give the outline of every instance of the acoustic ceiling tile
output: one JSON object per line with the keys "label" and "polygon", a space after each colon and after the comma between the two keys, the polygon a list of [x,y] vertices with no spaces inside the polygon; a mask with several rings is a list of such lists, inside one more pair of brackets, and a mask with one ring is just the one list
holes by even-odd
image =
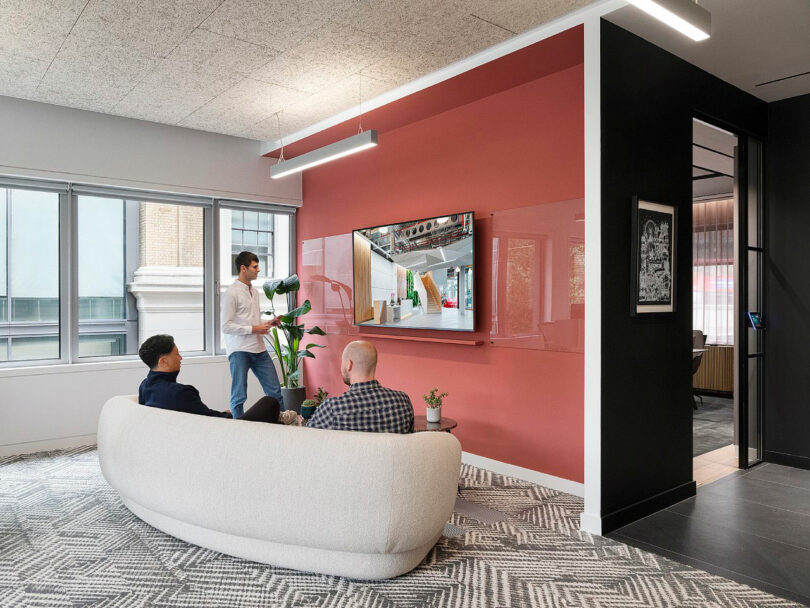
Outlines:
{"label": "acoustic ceiling tile", "polygon": [[203,70],[222,75],[230,74],[246,76],[265,65],[277,56],[278,52],[266,46],[238,40],[203,30],[197,29],[178,45],[162,63],[161,69],[176,72],[194,69]]}
{"label": "acoustic ceiling tile", "polygon": [[282,54],[250,74],[251,78],[265,82],[279,84],[305,92],[312,93],[335,84],[351,75],[355,70],[333,58],[329,58],[325,63],[309,61],[290,51]]}
{"label": "acoustic ceiling tile", "polygon": [[357,71],[382,59],[388,51],[388,42],[384,39],[364,32],[351,25],[342,24],[334,22],[328,22],[309,36],[299,44],[291,48],[292,52],[299,56],[308,64],[333,64],[352,72]]}
{"label": "acoustic ceiling tile", "polygon": [[471,14],[515,33],[521,33],[536,26],[549,21],[589,4],[593,0],[511,0],[495,2],[488,0],[469,0],[468,9]]}
{"label": "acoustic ceiling tile", "polygon": [[129,117],[171,124],[176,124],[212,100],[221,91],[197,82],[175,82],[163,84],[162,83],[141,83],[125,97],[115,105],[112,111]]}
{"label": "acoustic ceiling tile", "polygon": [[416,56],[412,56],[404,53],[392,53],[380,61],[363,69],[362,73],[364,77],[369,77],[388,84],[390,88],[395,88],[432,72],[446,65],[442,60],[425,53]]}
{"label": "acoustic ceiling tile", "polygon": [[3,0],[0,4],[0,50],[17,55],[25,56],[50,62],[58,50],[86,3],[86,0],[64,0],[57,2],[50,0]]}
{"label": "acoustic ceiling tile", "polygon": [[150,51],[157,56],[163,57],[167,55],[213,12],[219,3],[218,0],[183,0],[176,2],[167,2],[163,0],[140,0],[136,3],[129,0],[100,0],[90,2],[72,32],[81,37],[87,36],[101,38],[124,47],[128,47],[138,52]]}
{"label": "acoustic ceiling tile", "polygon": [[280,51],[284,51],[297,44],[326,23],[332,15],[340,14],[359,0],[226,0],[201,26],[204,29],[234,38],[268,46]]}
{"label": "acoustic ceiling tile", "polygon": [[427,53],[440,59],[445,65],[466,57],[512,37],[511,33],[504,29],[470,15],[461,15],[443,24],[445,27],[428,27],[419,32],[418,38],[425,43],[424,49]]}
{"label": "acoustic ceiling tile", "polygon": [[134,84],[160,63],[161,58],[146,47],[138,49],[120,44],[102,37],[79,35],[74,32],[65,41],[47,73],[46,78],[63,71],[77,77],[81,81],[84,73],[92,76],[94,72],[104,71],[115,78],[116,82],[125,81]]}
{"label": "acoustic ceiling tile", "polygon": [[367,33],[388,37],[393,40],[408,42],[414,34],[433,24],[441,24],[449,18],[467,13],[464,2],[457,0],[411,0],[407,1],[397,0],[376,0],[372,2],[359,2],[352,8],[335,15],[334,20],[351,25]]}
{"label": "acoustic ceiling tile", "polygon": [[240,133],[240,136],[261,141],[275,141],[279,139],[279,133],[284,137],[313,124],[313,117],[311,113],[307,113],[301,114],[294,110],[279,112],[277,123],[275,115],[269,117],[252,125]]}
{"label": "acoustic ceiling tile", "polygon": [[12,54],[0,50],[0,95],[13,97],[28,98],[32,97],[41,78],[48,66],[48,62]]}
{"label": "acoustic ceiling tile", "polygon": [[305,94],[288,88],[244,78],[240,83],[222,93],[179,123],[182,126],[231,134],[235,134],[281,110],[285,105],[297,103]]}
{"label": "acoustic ceiling tile", "polygon": [[109,113],[118,97],[91,85],[86,87],[76,86],[70,88],[41,82],[31,98],[34,100],[57,105],[97,112]]}

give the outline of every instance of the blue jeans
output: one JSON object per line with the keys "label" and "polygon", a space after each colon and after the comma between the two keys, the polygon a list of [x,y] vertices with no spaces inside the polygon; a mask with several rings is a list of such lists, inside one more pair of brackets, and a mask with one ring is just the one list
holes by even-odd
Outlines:
{"label": "blue jeans", "polygon": [[248,370],[252,370],[261,385],[266,396],[274,397],[281,406],[281,410],[284,411],[283,401],[280,386],[274,365],[267,352],[253,353],[242,351],[235,351],[228,356],[232,380],[230,403],[230,409],[234,419],[241,418],[243,414],[243,406],[247,397],[247,380]]}

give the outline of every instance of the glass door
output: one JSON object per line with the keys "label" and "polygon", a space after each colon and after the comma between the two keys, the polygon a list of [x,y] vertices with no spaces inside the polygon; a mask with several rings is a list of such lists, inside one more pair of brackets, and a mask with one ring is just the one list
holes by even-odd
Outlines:
{"label": "glass door", "polygon": [[764,260],[762,162],[762,143],[754,138],[740,138],[738,164],[739,224],[740,246],[739,333],[740,337],[739,376],[739,468],[748,468],[762,460],[761,429],[763,402],[764,329],[767,317],[763,308],[763,264]]}

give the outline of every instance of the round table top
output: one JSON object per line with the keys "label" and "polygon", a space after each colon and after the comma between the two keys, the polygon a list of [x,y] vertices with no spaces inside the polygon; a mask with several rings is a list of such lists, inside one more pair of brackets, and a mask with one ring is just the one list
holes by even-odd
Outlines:
{"label": "round table top", "polygon": [[414,416],[414,432],[435,431],[449,431],[457,426],[458,422],[454,419],[442,416],[440,422],[427,422],[426,416]]}

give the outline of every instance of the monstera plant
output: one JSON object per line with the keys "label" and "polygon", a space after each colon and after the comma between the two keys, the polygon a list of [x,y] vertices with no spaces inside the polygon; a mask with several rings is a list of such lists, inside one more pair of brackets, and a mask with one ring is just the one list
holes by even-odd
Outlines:
{"label": "monstera plant", "polygon": [[[285,314],[279,316],[280,322],[279,327],[272,327],[271,336],[265,336],[279,362],[282,376],[281,384],[288,394],[284,394],[285,408],[298,411],[305,391],[300,385],[300,363],[305,358],[316,358],[312,349],[326,346],[314,343],[307,343],[301,346],[307,334],[323,336],[327,333],[317,326],[307,329],[303,323],[299,322],[301,317],[310,312],[311,302],[307,299],[303,304]],[[263,285],[264,292],[271,304],[271,311],[264,314],[276,316],[273,300],[275,295],[295,294],[300,288],[298,275],[294,274],[284,279],[274,279],[266,281]],[[294,392],[301,395],[300,401],[288,392],[294,389],[299,389]],[[279,332],[283,333],[285,339],[282,341]]]}

